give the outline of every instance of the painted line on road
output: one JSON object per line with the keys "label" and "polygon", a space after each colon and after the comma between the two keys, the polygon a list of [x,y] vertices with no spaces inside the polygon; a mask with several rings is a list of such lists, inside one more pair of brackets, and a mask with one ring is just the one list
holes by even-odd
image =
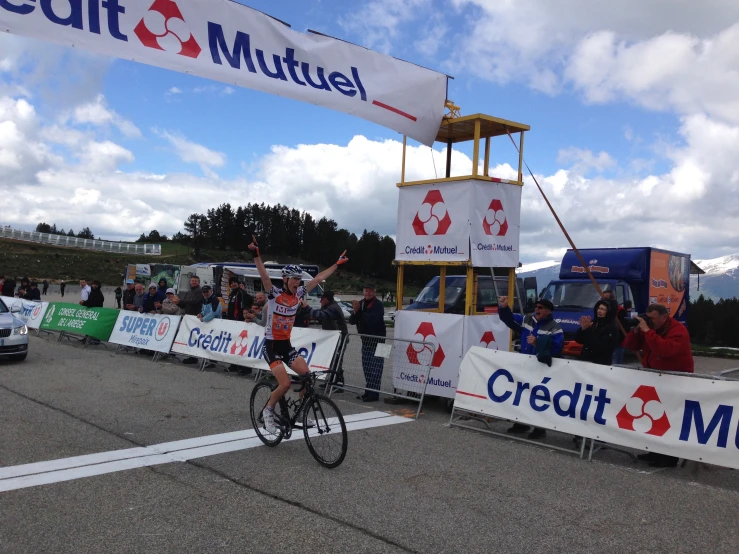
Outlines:
{"label": "painted line on road", "polygon": [[[181,440],[144,447],[133,448],[8,467],[0,468],[0,492],[4,492],[43,485],[79,479],[149,466],[186,461],[199,458],[253,448],[264,445],[253,430],[246,430]],[[360,414],[354,414],[344,417],[348,431],[353,431],[409,422],[414,420],[407,418],[377,411]],[[303,439],[303,433],[297,429],[292,437],[283,442]]]}

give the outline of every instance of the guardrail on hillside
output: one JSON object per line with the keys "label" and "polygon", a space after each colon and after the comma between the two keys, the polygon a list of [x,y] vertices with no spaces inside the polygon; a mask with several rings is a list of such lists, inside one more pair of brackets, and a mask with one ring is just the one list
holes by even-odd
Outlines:
{"label": "guardrail on hillside", "polygon": [[86,239],[69,236],[19,230],[7,226],[0,228],[0,238],[7,238],[57,246],[80,248],[104,252],[128,254],[161,255],[161,244],[115,242],[96,239]]}

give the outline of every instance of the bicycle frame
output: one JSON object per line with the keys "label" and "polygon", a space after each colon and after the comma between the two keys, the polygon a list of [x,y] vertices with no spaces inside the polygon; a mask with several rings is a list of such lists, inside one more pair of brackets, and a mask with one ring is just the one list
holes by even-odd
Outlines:
{"label": "bicycle frame", "polygon": [[[305,390],[304,395],[299,400],[283,397],[288,409],[288,418],[283,417],[281,414],[275,413],[278,424],[282,429],[284,438],[289,439],[298,421],[298,417],[302,414],[309,401],[315,396],[315,389],[314,389],[318,374],[310,372],[303,376],[299,376],[297,383],[302,386],[292,391],[300,393]],[[326,373],[327,377],[337,373],[333,370]],[[296,408],[292,415],[289,411],[294,408]]]}

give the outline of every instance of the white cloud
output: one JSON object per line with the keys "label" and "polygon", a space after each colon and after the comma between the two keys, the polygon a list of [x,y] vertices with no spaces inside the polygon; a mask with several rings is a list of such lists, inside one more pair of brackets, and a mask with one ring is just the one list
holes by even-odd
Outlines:
{"label": "white cloud", "polygon": [[168,92],[170,93],[168,94],[179,94],[183,91],[177,87],[171,87]]}
{"label": "white cloud", "polygon": [[399,34],[400,26],[404,23],[424,15],[424,9],[432,4],[432,0],[372,0],[362,4],[358,11],[343,18],[338,22],[348,32],[356,34],[360,37],[362,45],[387,53],[391,50],[393,41]]}
{"label": "white cloud", "polygon": [[557,161],[561,164],[574,163],[570,170],[583,175],[593,170],[600,173],[616,165],[615,160],[606,152],[602,151],[595,155],[591,150],[582,149],[574,147],[559,150]]}
{"label": "white cloud", "polygon": [[73,110],[72,115],[73,121],[79,124],[89,124],[99,126],[107,126],[112,125],[118,128],[123,135],[130,138],[140,137],[142,132],[130,121],[122,117],[114,111],[108,108],[104,96],[100,94],[92,101],[78,106]]}
{"label": "white cloud", "polygon": [[213,169],[215,167],[221,167],[225,165],[226,159],[226,154],[212,150],[200,144],[188,140],[183,136],[179,134],[166,131],[159,131],[154,129],[155,133],[164,138],[174,147],[176,153],[183,162],[190,163],[194,163],[199,165],[204,173],[210,178],[218,178]]}

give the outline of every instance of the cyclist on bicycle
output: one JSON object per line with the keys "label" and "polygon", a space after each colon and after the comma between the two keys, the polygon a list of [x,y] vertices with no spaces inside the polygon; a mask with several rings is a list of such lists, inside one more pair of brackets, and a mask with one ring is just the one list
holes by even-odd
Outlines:
{"label": "cyclist on bicycle", "polygon": [[333,274],[339,265],[345,264],[348,260],[345,251],[334,265],[320,273],[305,285],[300,286],[303,271],[298,265],[287,265],[282,269],[283,287],[274,286],[261,259],[258,245],[255,238],[248,248],[253,251],[254,261],[268,296],[268,301],[265,307],[266,313],[265,339],[263,355],[278,383],[263,411],[263,418],[266,430],[273,435],[278,431],[274,417],[274,409],[282,396],[289,390],[291,382],[284,365],[286,365],[300,375],[308,373],[309,368],[304,358],[300,356],[289,340],[297,311],[300,309],[300,301],[321,282]]}

